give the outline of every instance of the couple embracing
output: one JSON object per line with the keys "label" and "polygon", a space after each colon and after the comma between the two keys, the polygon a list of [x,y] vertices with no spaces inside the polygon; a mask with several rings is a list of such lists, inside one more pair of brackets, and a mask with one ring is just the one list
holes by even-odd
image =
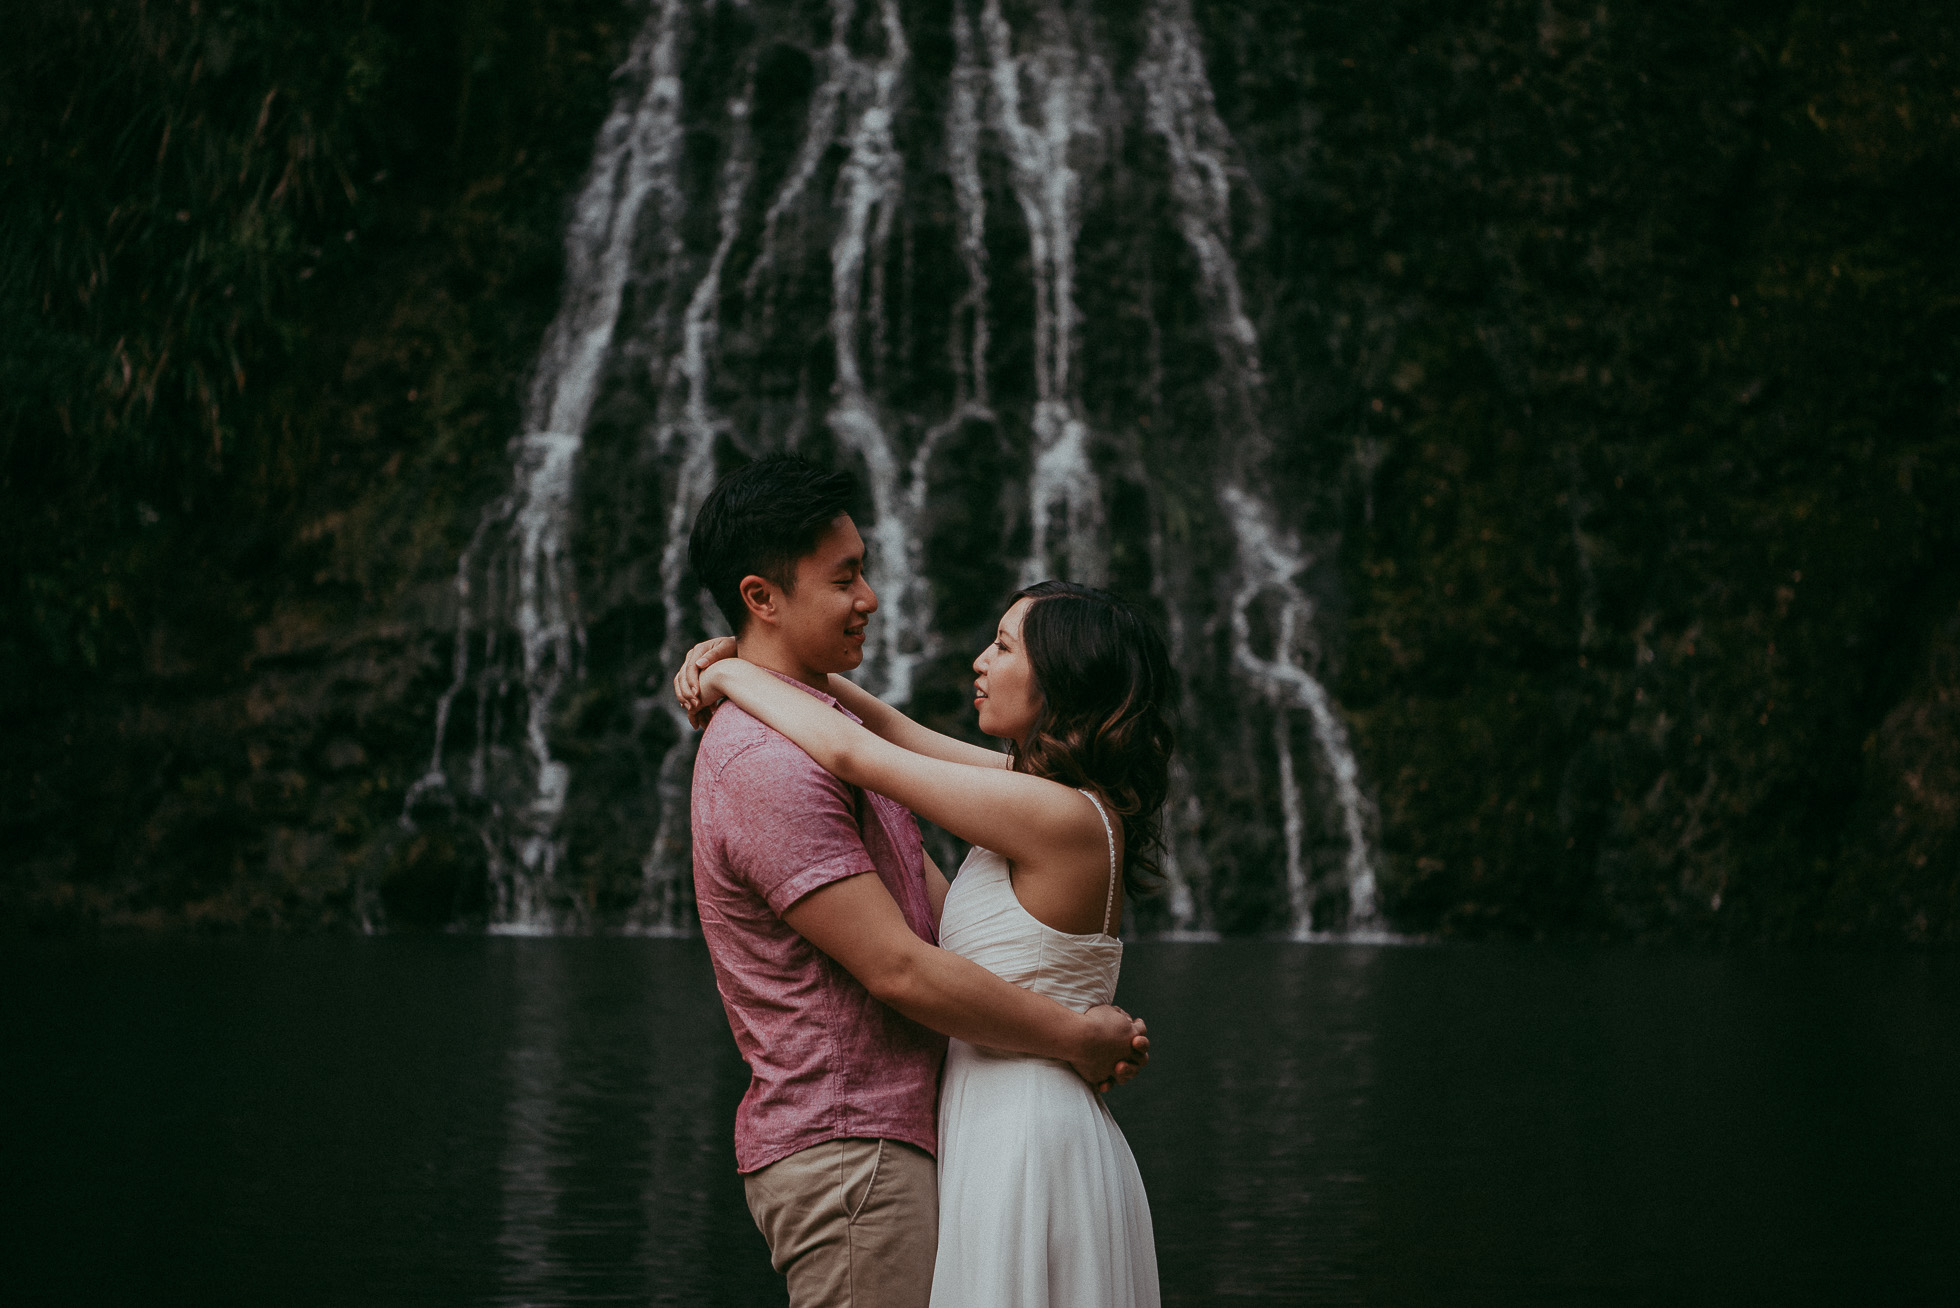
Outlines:
{"label": "couple embracing", "polygon": [[[865,546],[847,511],[856,487],[850,477],[777,456],[728,475],[705,501],[690,537],[691,564],[738,636],[698,645],[675,678],[675,692],[703,733],[692,788],[694,871],[699,918],[737,1045],[753,1076],[736,1114],[736,1155],[750,1208],[797,1308],[1128,1308],[1160,1302],[1151,1220],[1135,1161],[1100,1092],[1135,1075],[1149,1056],[1143,1024],[1114,1007],[1123,898],[1151,869],[1171,747],[1169,662],[1161,638],[1133,608],[1103,592],[1051,581],[1020,592],[974,664],[980,730],[1008,743],[1002,754],[930,731],[842,677],[858,666],[875,596],[865,576]],[[914,812],[974,845],[951,884],[924,851]]]}

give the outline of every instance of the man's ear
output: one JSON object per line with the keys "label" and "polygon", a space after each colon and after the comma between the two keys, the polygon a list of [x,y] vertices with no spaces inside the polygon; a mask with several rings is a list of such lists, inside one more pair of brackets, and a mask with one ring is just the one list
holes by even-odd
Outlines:
{"label": "man's ear", "polygon": [[751,619],[771,623],[776,620],[777,588],[765,578],[754,574],[743,576],[738,585],[738,590]]}

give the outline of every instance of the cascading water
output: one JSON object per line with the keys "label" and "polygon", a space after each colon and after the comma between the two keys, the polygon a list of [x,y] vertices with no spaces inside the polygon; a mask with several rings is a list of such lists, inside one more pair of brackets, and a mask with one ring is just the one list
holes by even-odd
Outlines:
{"label": "cascading water", "polygon": [[[886,312],[884,268],[902,192],[903,161],[895,144],[895,119],[909,52],[896,0],[881,0],[875,15],[884,50],[874,59],[853,58],[846,39],[855,18],[855,0],[833,0],[828,76],[845,84],[841,96],[847,108],[835,143],[848,151],[834,183],[839,225],[830,245],[831,305],[828,317],[834,369],[833,401],[825,422],[841,449],[866,473],[874,515],[864,532],[871,555],[870,578],[885,612],[867,649],[864,673],[892,703],[909,701],[915,667],[929,652],[931,612],[920,556],[924,478],[936,443],[928,434],[908,466],[867,383],[867,365],[879,365]],[[816,150],[825,145],[813,135],[807,141]]]}
{"label": "cascading water", "polygon": [[[1275,735],[1285,836],[1288,900],[1292,932],[1303,939],[1314,930],[1312,899],[1303,853],[1301,799],[1285,708],[1305,709],[1331,783],[1346,845],[1343,872],[1349,900],[1347,930],[1356,933],[1379,931],[1375,876],[1367,834],[1368,807],[1359,785],[1359,768],[1331,698],[1309,670],[1318,653],[1312,646],[1314,607],[1295,581],[1311,562],[1271,524],[1272,510],[1247,490],[1269,452],[1260,393],[1262,381],[1257,334],[1246,314],[1240,281],[1230,242],[1231,140],[1215,108],[1187,0],[1154,0],[1147,51],[1137,77],[1146,99],[1148,125],[1166,147],[1179,228],[1196,261],[1226,399],[1218,415],[1225,430],[1235,431],[1233,468],[1219,491],[1237,546],[1238,579],[1231,610],[1232,660],[1276,709]],[[1277,629],[1270,658],[1255,653],[1249,616],[1252,605],[1268,595],[1278,602]]]}
{"label": "cascading water", "polygon": [[1036,19],[1038,38],[1026,53],[1017,55],[1012,31],[997,0],[986,0],[980,17],[992,127],[1005,152],[1013,193],[1027,230],[1033,291],[1033,459],[1029,481],[1030,545],[1019,576],[1024,586],[1058,574],[1091,585],[1107,579],[1100,487],[1090,457],[1090,435],[1077,391],[1076,362],[1078,319],[1074,282],[1082,187],[1075,159],[1099,152],[1106,112],[1099,112],[1098,92],[1107,81],[1106,69],[1093,52],[1077,48],[1076,26],[1057,3],[1043,4]]}
{"label": "cascading water", "polygon": [[[676,617],[686,612],[687,538],[693,516],[712,488],[715,475],[715,444],[725,427],[712,411],[710,365],[723,272],[740,229],[740,210],[752,178],[753,162],[747,127],[753,91],[752,76],[728,109],[731,142],[718,187],[718,243],[686,306],[679,352],[671,372],[683,391],[678,418],[659,427],[655,443],[663,453],[678,443],[683,451],[666,522],[660,570],[661,598],[665,612]],[[685,711],[669,696],[656,696],[656,702],[673,724],[679,743],[668,750],[660,766],[657,794],[660,816],[659,828],[642,862],[642,892],[630,919],[631,928],[642,934],[671,935],[687,930],[689,847],[686,817],[694,749]],[[682,621],[670,620],[660,650],[661,665],[676,668],[689,647],[689,627]],[[696,609],[712,622],[712,604]]]}
{"label": "cascading water", "polygon": [[[613,350],[622,297],[633,273],[643,209],[654,202],[668,232],[677,232],[683,198],[676,183],[681,133],[681,86],[677,71],[684,0],[665,0],[650,14],[620,75],[636,94],[619,99],[601,129],[591,168],[567,229],[564,297],[545,340],[524,413],[524,434],[515,439],[512,489],[487,508],[456,572],[457,620],[452,682],[439,703],[430,768],[405,797],[404,822],[412,824],[418,804],[451,797],[444,750],[454,701],[474,679],[478,706],[468,794],[490,806],[480,828],[490,879],[490,931],[515,934],[543,933],[566,926],[565,904],[556,883],[562,848],[558,828],[571,775],[550,749],[549,716],[565,679],[576,675],[583,638],[568,550],[577,456]],[[512,689],[523,697],[522,752],[500,743],[499,719]]]}
{"label": "cascading water", "polygon": [[[1302,937],[1316,930],[1315,905],[1336,902],[1350,933],[1378,927],[1369,808],[1339,711],[1323,684],[1312,573],[1332,543],[1308,550],[1278,490],[1259,350],[1233,246],[1232,196],[1250,189],[1206,78],[1199,35],[1186,0],[1153,0],[1127,47],[1085,5],[958,0],[935,30],[897,0],[833,0],[820,19],[792,5],[696,5],[658,3],[637,36],[568,231],[564,301],[542,348],[510,491],[489,507],[458,568],[457,644],[429,771],[411,793],[405,821],[443,801],[480,804],[494,930],[575,929],[609,919],[651,933],[689,929],[687,798],[694,739],[663,683],[691,641],[721,627],[686,565],[686,530],[715,478],[741,457],[791,447],[854,469],[865,483],[872,580],[881,600],[862,677],[890,701],[944,703],[1008,591],[1046,575],[1147,590],[1161,607],[1190,694],[1168,820],[1162,928],[1192,934],[1214,929],[1222,896],[1264,904],[1262,919]],[[552,750],[554,715],[583,671],[586,634],[632,608],[660,625],[658,649],[632,647],[613,676],[634,686],[647,785],[611,805],[653,813],[634,903],[614,918],[560,879],[571,769]],[[635,600],[570,549],[592,512],[582,477],[597,458],[625,513],[658,524],[658,591]],[[1084,246],[1097,221],[1151,238],[1171,275],[1130,278]],[[1275,832],[1273,868],[1213,875],[1232,822]],[[453,704],[471,689],[478,709],[463,796],[450,783]],[[1144,363],[1104,342],[1137,322],[1148,325],[1151,384],[1124,375]],[[1200,422],[1165,396],[1207,350]],[[1185,336],[1165,346],[1162,298],[1172,298]],[[1161,167],[1138,170],[1135,142],[1149,142]],[[600,445],[587,438],[595,405],[607,413]],[[707,41],[721,67],[700,73]],[[1139,50],[1126,71],[1111,50]]]}

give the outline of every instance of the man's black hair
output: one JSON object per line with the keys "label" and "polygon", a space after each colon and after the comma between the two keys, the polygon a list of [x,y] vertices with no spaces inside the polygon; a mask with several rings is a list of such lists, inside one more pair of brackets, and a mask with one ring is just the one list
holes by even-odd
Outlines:
{"label": "man's black hair", "polygon": [[792,455],[777,453],[751,463],[724,476],[704,501],[689,535],[690,565],[737,635],[741,634],[749,615],[738,588],[742,578],[753,573],[788,591],[793,589],[796,560],[810,553],[834,519],[848,513],[857,491],[855,479],[845,472],[823,470]]}

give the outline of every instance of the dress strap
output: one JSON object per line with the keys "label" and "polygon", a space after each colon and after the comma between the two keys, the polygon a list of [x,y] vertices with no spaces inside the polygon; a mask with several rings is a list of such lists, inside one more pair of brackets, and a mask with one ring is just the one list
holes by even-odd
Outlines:
{"label": "dress strap", "polygon": [[1104,826],[1108,848],[1110,872],[1102,934],[1109,935],[1117,880],[1117,870],[1116,853],[1111,825],[1102,803],[1092,791],[1084,789],[1079,792],[1092,801]]}

